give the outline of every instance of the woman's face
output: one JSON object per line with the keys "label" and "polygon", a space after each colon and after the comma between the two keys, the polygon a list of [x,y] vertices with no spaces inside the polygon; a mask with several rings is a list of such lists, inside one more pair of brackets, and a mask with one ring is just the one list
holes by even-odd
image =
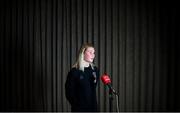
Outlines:
{"label": "woman's face", "polygon": [[92,63],[95,57],[95,51],[93,47],[89,47],[85,50],[84,55],[84,60],[87,62]]}

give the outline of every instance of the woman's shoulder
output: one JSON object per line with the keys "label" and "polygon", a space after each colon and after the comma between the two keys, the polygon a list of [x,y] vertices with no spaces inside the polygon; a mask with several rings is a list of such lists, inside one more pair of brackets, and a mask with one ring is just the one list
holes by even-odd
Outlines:
{"label": "woman's shoulder", "polygon": [[71,68],[69,72],[68,73],[68,74],[73,76],[77,76],[81,73],[80,70],[75,67]]}
{"label": "woman's shoulder", "polygon": [[99,71],[98,67],[94,65],[93,67],[95,71]]}
{"label": "woman's shoulder", "polygon": [[69,72],[78,72],[80,70],[76,68],[77,67],[72,67]]}

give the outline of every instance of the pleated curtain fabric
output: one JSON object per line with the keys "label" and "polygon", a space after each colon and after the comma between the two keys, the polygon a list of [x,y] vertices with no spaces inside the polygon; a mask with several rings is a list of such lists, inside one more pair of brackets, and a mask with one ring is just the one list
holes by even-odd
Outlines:
{"label": "pleated curtain fabric", "polygon": [[[180,64],[178,55],[179,51],[179,26],[178,11],[179,7],[175,0],[169,2],[156,0],[66,0],[1,0],[0,7],[0,88],[0,111],[52,111],[65,112],[70,111],[70,105],[65,97],[65,83],[68,71],[76,60],[80,46],[84,43],[91,43],[95,46],[96,52],[95,64],[99,67],[101,76],[105,72],[109,75],[112,81],[112,86],[119,94],[118,102],[120,112],[158,111],[180,111],[179,82],[180,68]],[[104,112],[109,111],[109,99],[108,88],[100,81],[97,88],[98,107],[100,111]],[[112,111],[116,112],[116,99],[114,95]]]}

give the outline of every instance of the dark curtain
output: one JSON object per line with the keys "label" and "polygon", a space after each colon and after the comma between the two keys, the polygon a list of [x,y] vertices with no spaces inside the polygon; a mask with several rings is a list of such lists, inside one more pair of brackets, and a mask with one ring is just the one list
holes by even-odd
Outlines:
{"label": "dark curtain", "polygon": [[[168,2],[156,0],[66,0],[1,0],[0,7],[0,93],[0,111],[70,111],[70,106],[65,97],[64,83],[65,84],[67,73],[75,61],[77,56],[78,50],[82,44],[88,42],[94,44],[96,51],[96,55],[95,64],[100,68],[100,74],[107,72],[112,80],[112,86],[120,94],[118,99],[120,111],[180,111],[180,94],[179,89],[180,83],[180,64],[178,54],[180,50],[179,37],[179,22],[178,15],[179,15],[177,2],[174,0]],[[98,105],[99,111],[109,111],[109,97],[108,90],[100,80],[97,89]],[[116,112],[116,100],[113,96],[113,111]]]}

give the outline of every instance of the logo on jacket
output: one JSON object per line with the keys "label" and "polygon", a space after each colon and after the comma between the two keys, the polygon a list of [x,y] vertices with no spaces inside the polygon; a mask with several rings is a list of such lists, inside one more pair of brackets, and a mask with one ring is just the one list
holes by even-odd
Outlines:
{"label": "logo on jacket", "polygon": [[97,80],[96,79],[96,72],[93,72],[92,74],[94,78],[94,82],[95,84]]}

